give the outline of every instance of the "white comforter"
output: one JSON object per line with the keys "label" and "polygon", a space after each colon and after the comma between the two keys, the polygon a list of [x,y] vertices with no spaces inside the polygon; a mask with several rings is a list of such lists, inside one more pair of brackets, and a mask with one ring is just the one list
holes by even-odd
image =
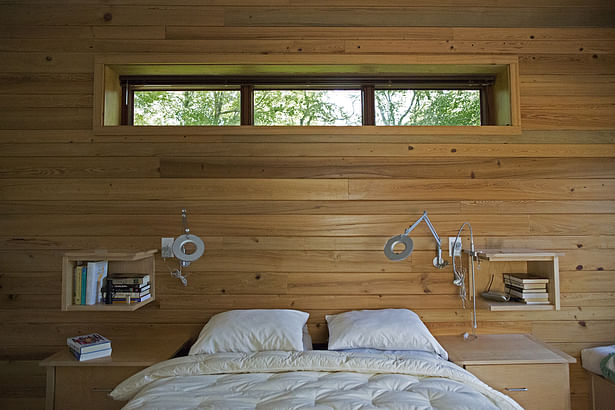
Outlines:
{"label": "white comforter", "polygon": [[335,409],[522,409],[512,399],[494,390],[460,367],[443,359],[419,357],[413,358],[389,354],[349,353],[325,351],[288,352],[270,351],[271,352],[205,354],[176,358],[156,364],[130,377],[115,388],[110,396],[119,400],[131,400],[123,409],[302,409],[306,408]]}

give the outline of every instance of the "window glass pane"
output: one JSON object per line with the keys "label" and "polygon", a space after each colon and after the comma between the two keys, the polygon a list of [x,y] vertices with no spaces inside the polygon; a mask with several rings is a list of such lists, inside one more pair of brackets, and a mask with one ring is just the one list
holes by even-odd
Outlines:
{"label": "window glass pane", "polygon": [[476,126],[481,125],[480,112],[480,90],[409,90],[375,90],[376,110],[376,125],[390,125],[394,126],[405,125],[425,125],[460,126],[469,125]]}
{"label": "window glass pane", "polygon": [[332,125],[340,126],[361,125],[361,90],[255,90],[254,105],[255,125],[267,126],[274,125],[305,126]]}
{"label": "window glass pane", "polygon": [[209,91],[195,90],[197,91],[134,91],[134,125],[158,125],[195,126],[199,125],[208,126],[240,125],[240,94],[239,90]]}

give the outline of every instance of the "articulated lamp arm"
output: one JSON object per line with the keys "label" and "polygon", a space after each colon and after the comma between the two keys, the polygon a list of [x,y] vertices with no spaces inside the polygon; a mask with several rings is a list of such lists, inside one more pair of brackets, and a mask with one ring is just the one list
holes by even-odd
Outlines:
{"label": "articulated lamp arm", "polygon": [[[423,221],[427,224],[437,244],[437,255],[433,261],[434,266],[442,270],[449,263],[442,258],[442,254],[441,241],[427,215],[427,211],[424,211],[422,216],[404,232],[404,234],[395,236],[389,239],[384,249],[385,255],[391,260],[397,261],[407,258],[413,250],[413,245],[412,241],[408,235],[413,230]],[[405,245],[405,249],[400,252],[395,252],[394,247],[401,243]]]}

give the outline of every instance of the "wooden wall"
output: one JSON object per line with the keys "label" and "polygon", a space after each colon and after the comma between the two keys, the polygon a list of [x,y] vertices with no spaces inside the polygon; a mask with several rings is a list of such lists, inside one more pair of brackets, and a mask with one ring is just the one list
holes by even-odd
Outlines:
{"label": "wooden wall", "polygon": [[[225,0],[196,1],[122,0],[3,0],[0,6],[0,350],[0,407],[42,408],[45,380],[35,361],[65,345],[65,337],[95,330],[109,336],[152,334],[181,328],[195,333],[213,313],[234,308],[296,308],[311,312],[310,328],[317,341],[327,337],[323,314],[361,308],[409,307],[417,311],[435,334],[456,334],[468,329],[467,314],[460,308],[450,268],[439,272],[430,265],[435,247],[425,224],[416,229],[415,250],[409,262],[386,262],[381,249],[388,236],[399,233],[426,209],[440,236],[452,236],[463,221],[471,221],[479,246],[528,247],[561,251],[562,309],[556,312],[479,313],[479,332],[529,332],[579,358],[580,348],[615,342],[615,29],[614,3],[598,0],[562,0],[501,2],[492,0],[435,0],[424,6],[406,7],[407,1],[287,0]],[[511,136],[467,135],[416,135],[401,129],[229,129],[96,134],[92,133],[94,56],[100,53],[233,53],[331,55],[366,53],[506,54],[520,57],[522,134]],[[192,266],[187,289],[169,275],[163,260],[157,259],[157,302],[133,313],[60,312],[61,255],[65,250],[88,248],[133,249],[159,248],[160,237],[180,234],[179,209],[188,207],[190,227],[207,241],[207,254]],[[588,376],[578,363],[570,367],[573,408],[588,409]]]}

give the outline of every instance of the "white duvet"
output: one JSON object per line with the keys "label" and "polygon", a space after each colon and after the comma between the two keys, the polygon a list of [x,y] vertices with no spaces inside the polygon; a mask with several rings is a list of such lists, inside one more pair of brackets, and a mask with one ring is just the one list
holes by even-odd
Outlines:
{"label": "white duvet", "polygon": [[112,398],[120,400],[130,400],[123,409],[357,409],[522,409],[515,401],[491,388],[457,365],[441,359],[422,356],[412,357],[389,354],[351,353],[326,351],[286,352],[268,350],[268,352],[203,354],[176,358],[156,364],[128,378],[111,392]]}

